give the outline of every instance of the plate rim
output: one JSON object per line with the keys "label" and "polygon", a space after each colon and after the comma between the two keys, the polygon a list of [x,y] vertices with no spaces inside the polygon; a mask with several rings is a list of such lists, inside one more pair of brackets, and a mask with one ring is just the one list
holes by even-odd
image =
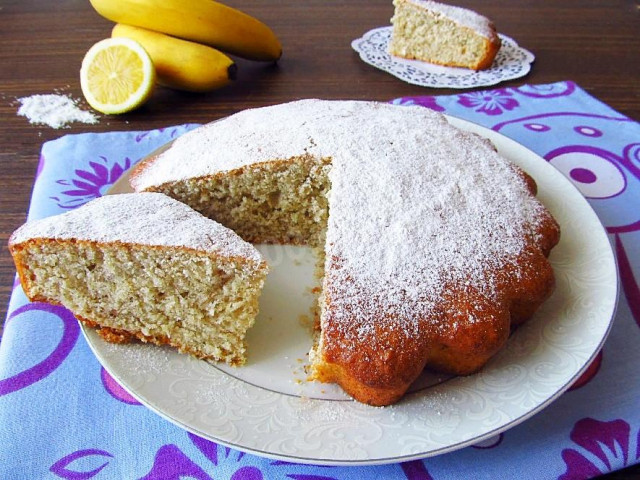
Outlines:
{"label": "plate rim", "polygon": [[[615,256],[604,227],[592,207],[574,185],[544,159],[527,147],[500,133],[478,124],[447,114],[443,114],[452,124],[460,128],[478,133],[493,141],[499,149],[515,149],[518,155],[524,153],[546,167],[540,167],[552,173],[556,181],[563,183],[563,188],[570,188],[574,193],[574,199],[582,203],[581,210],[588,213],[597,223],[600,240],[606,240],[608,261],[607,267],[613,269],[615,282],[614,293],[610,299],[612,308],[607,313],[606,326],[587,360],[581,365],[579,369],[540,404],[526,411],[500,426],[490,429],[470,438],[426,451],[421,452],[365,459],[323,458],[275,452],[252,447],[218,437],[211,433],[176,418],[154,405],[153,401],[130,386],[128,381],[122,378],[117,369],[105,356],[100,347],[107,344],[94,331],[81,323],[81,330],[90,348],[102,366],[129,394],[153,412],[182,429],[204,438],[234,449],[262,457],[311,465],[346,466],[383,465],[427,458],[455,451],[482,441],[515,427],[543,410],[568,390],[571,386],[587,369],[602,348],[611,330],[614,321],[620,293],[619,273]],[[132,191],[128,185],[128,177],[135,164],[112,185],[106,194],[114,194]],[[142,158],[150,156],[173,141],[172,140]],[[224,374],[224,370],[216,369]]]}

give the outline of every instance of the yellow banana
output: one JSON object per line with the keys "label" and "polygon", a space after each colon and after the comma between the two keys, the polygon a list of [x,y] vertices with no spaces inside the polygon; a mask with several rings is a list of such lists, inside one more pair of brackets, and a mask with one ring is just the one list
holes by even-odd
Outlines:
{"label": "yellow banana", "polygon": [[137,41],[147,52],[151,58],[156,69],[157,80],[159,84],[178,89],[196,92],[203,92],[213,90],[229,84],[235,77],[237,67],[233,61],[223,53],[211,47],[169,36],[164,34],[141,28],[117,23],[112,30],[112,37],[125,37]]}
{"label": "yellow banana", "polygon": [[106,18],[115,22],[140,27],[212,46],[228,53],[252,60],[267,61],[275,61],[281,56],[282,50],[280,42],[270,28],[258,20],[240,11],[212,0],[89,0],[96,11]]}

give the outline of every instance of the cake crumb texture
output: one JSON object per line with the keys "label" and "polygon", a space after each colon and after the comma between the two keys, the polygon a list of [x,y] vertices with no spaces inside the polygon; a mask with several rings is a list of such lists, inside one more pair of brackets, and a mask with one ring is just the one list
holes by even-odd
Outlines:
{"label": "cake crumb texture", "polygon": [[9,245],[25,292],[32,301],[43,301],[61,305],[72,311],[78,319],[93,327],[108,341],[120,343],[137,339],[147,342],[170,345],[195,356],[240,365],[246,360],[244,337],[258,313],[258,300],[267,270],[266,264],[255,249],[232,232],[181,203],[161,194],[143,193],[105,196],[64,214],[27,223],[12,235]]}
{"label": "cake crumb texture", "polygon": [[446,66],[461,67],[477,70],[485,69],[490,67],[500,47],[501,42],[491,21],[473,11],[428,0],[394,0],[394,14],[391,21],[393,27],[389,50],[392,55],[429,62]]}

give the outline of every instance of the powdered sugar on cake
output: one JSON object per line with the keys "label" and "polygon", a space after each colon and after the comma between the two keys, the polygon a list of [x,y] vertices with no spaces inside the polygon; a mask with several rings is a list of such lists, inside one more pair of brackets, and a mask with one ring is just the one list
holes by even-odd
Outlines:
{"label": "powdered sugar on cake", "polygon": [[238,235],[218,223],[203,216],[189,207],[162,194],[152,193],[110,195],[96,199],[83,206],[62,215],[29,222],[15,231],[9,243],[17,244],[29,239],[36,238],[73,239],[100,242],[117,242],[156,246],[178,247],[216,253],[231,257],[245,257],[259,264],[263,261],[259,252],[250,244],[241,239]]}
{"label": "powdered sugar on cake", "polygon": [[351,327],[354,321],[358,323],[358,337],[365,338],[376,334],[371,325],[382,323],[384,318],[401,319],[408,335],[417,335],[420,322],[427,318],[438,321],[437,309],[443,290],[454,285],[474,289],[488,298],[496,298],[495,285],[489,273],[502,269],[506,263],[517,261],[525,246],[525,237],[535,237],[536,220],[544,208],[527,190],[522,180],[509,163],[494,152],[490,145],[439,121],[425,122],[416,116],[414,127],[406,128],[406,120],[399,116],[381,131],[373,124],[362,123],[361,132],[364,137],[386,141],[384,148],[374,148],[369,153],[372,159],[382,156],[386,159],[373,166],[355,160],[340,162],[335,156],[331,173],[332,184],[327,242],[327,255],[333,266],[326,269],[325,289],[332,305],[332,317],[334,321],[344,314],[345,326]]}
{"label": "powdered sugar on cake", "polygon": [[329,208],[330,212],[327,230],[325,293],[331,300],[334,326],[342,320],[347,328],[363,339],[374,335],[373,322],[384,318],[399,324],[409,333],[418,329],[418,321],[438,316],[434,313],[445,285],[475,289],[487,298],[496,298],[495,286],[490,272],[520,260],[528,239],[535,238],[545,208],[530,194],[523,179],[512,164],[497,154],[489,142],[450,126],[444,116],[421,107],[403,107],[371,102],[305,100],[263,109],[245,111],[187,134],[180,138],[133,182],[137,190],[155,185],[237,169],[247,165],[308,154],[331,159]]}
{"label": "powdered sugar on cake", "polygon": [[471,29],[475,31],[479,34],[487,38],[492,38],[495,34],[489,19],[471,10],[456,6],[448,5],[429,0],[407,0],[408,2],[430,11],[436,15],[440,15],[453,21],[460,25]]}

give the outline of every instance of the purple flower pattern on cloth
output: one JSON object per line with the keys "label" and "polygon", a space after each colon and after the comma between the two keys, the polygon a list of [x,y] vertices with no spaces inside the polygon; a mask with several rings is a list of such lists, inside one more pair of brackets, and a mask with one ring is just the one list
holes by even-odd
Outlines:
{"label": "purple flower pattern on cloth", "polygon": [[171,128],[161,128],[156,130],[150,131],[146,131],[136,134],[134,141],[138,143],[142,142],[152,134],[155,133],[168,133],[168,138],[173,139],[179,136],[179,129],[170,127]]}
{"label": "purple flower pattern on cloth", "polygon": [[[157,452],[151,471],[140,480],[179,480],[185,477],[193,478],[199,480],[212,480],[217,477],[211,475],[197,464],[175,445],[163,445]],[[268,479],[258,467],[242,463],[249,458],[242,452],[236,451],[189,433],[188,437],[195,446],[211,463],[214,467],[225,466],[231,466],[232,473],[230,477],[231,480],[259,480]],[[288,474],[287,477],[300,480],[338,480],[334,477],[322,476],[312,474]],[[295,466],[295,464],[275,461],[270,462],[270,466],[279,466],[283,468]],[[415,477],[411,480],[426,480],[428,479]]]}
{"label": "purple flower pattern on cloth", "polygon": [[600,370],[602,364],[602,360],[603,356],[602,350],[601,349],[584,372],[574,382],[569,389],[569,391],[576,390],[583,387],[591,382],[596,376]]}
{"label": "purple flower pattern on cloth", "polygon": [[408,480],[433,480],[433,477],[429,474],[423,461],[421,460],[416,460],[407,462],[401,464],[402,471],[406,476]]}
{"label": "purple flower pattern on cloth", "polygon": [[337,480],[337,478],[335,477],[331,477],[323,475],[307,474],[289,474],[285,477],[294,480]]}
{"label": "purple flower pattern on cloth", "polygon": [[22,306],[10,313],[5,326],[15,321],[19,316],[28,312],[40,311],[48,315],[43,315],[44,319],[49,320],[48,316],[52,315],[62,322],[62,336],[53,350],[46,358],[35,365],[8,378],[0,379],[0,397],[25,388],[39,381],[53,373],[67,357],[74,347],[79,335],[79,327],[73,315],[65,308],[38,302],[34,302]]}
{"label": "purple flower pattern on cloth", "polygon": [[102,366],[100,375],[101,377],[102,383],[106,391],[115,399],[123,403],[131,405],[142,405],[130,394],[108,373]]}
{"label": "purple flower pattern on cloth", "polygon": [[576,83],[568,81],[570,82],[560,82],[551,84],[539,85],[526,85],[513,89],[523,95],[540,99],[548,99],[572,95],[576,88]]}
{"label": "purple flower pattern on cloth", "polygon": [[629,424],[625,421],[620,419],[606,422],[588,418],[577,421],[569,437],[576,444],[575,448],[566,449],[562,450],[562,458],[566,465],[566,471],[558,480],[571,480],[586,479],[613,471],[637,463],[640,458],[640,443],[638,438],[640,431],[632,431]]}
{"label": "purple flower pattern on cloth", "polygon": [[[108,452],[97,449],[86,449],[74,452],[62,458],[51,466],[50,471],[60,478],[71,480],[86,480],[96,476],[109,464],[109,460],[105,461],[105,459],[114,457]],[[85,470],[84,468],[88,462],[98,463],[98,466],[90,470]],[[80,464],[76,466],[77,470],[74,467],[74,463]]]}
{"label": "purple flower pattern on cloth", "polygon": [[42,153],[39,158],[38,166],[36,172],[34,181],[37,181],[41,173],[44,168],[46,162],[46,158]]}
{"label": "purple flower pattern on cloth", "polygon": [[414,105],[426,107],[436,111],[442,112],[446,109],[439,105],[436,98],[432,96],[422,96],[420,97],[403,97],[392,100],[390,103],[397,105],[404,105],[402,106]]}
{"label": "purple flower pattern on cloth", "polygon": [[151,470],[148,474],[141,478],[141,480],[179,480],[182,478],[187,477],[199,480],[212,480],[212,477],[207,474],[202,468],[195,463],[187,456],[175,445],[169,444],[161,447],[157,452],[154,463]]}
{"label": "purple flower pattern on cloth", "polygon": [[492,116],[500,115],[505,111],[509,111],[514,109],[519,106],[519,102],[514,97],[512,92],[507,89],[497,89],[479,92],[472,92],[459,95],[458,99],[458,103],[477,112]]}
{"label": "purple flower pattern on cloth", "polygon": [[131,160],[128,158],[123,158],[122,163],[116,162],[112,163],[106,156],[100,156],[98,161],[88,161],[88,169],[75,169],[74,176],[71,180],[65,179],[59,179],[56,183],[63,186],[73,186],[74,188],[62,191],[60,195],[51,197],[61,208],[68,209],[76,208],[88,202],[105,194],[108,189],[118,180],[123,173],[131,167]]}
{"label": "purple flower pattern on cloth", "polygon": [[[258,468],[243,461],[249,458],[245,454],[217,444],[189,433],[188,437],[194,445],[210,463],[209,465],[200,465],[175,444],[166,444],[161,446],[155,454],[151,468],[139,480],[180,480],[184,478],[192,478],[198,480],[212,480],[220,477],[213,474],[219,469],[231,467],[233,471],[230,480],[263,480],[269,478]],[[76,451],[66,455],[58,460],[50,467],[50,471],[59,477],[69,480],[86,480],[95,477],[104,470],[107,475],[110,461],[115,456],[104,450],[88,448]],[[311,474],[290,474],[286,477],[302,480],[338,480],[337,477]],[[284,468],[296,467],[293,463],[273,461],[269,465]],[[408,480],[430,480],[429,476],[408,475]],[[423,471],[425,467],[412,469],[418,472]]]}

